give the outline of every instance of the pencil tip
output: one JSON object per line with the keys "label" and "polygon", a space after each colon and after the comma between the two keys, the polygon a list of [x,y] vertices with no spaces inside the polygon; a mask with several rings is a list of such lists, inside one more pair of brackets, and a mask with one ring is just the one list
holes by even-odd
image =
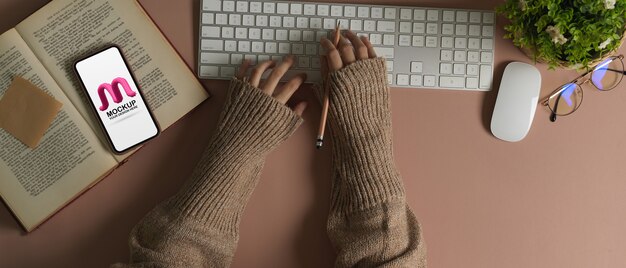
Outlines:
{"label": "pencil tip", "polygon": [[319,149],[323,146],[323,140],[319,139],[318,139],[316,143],[316,148]]}

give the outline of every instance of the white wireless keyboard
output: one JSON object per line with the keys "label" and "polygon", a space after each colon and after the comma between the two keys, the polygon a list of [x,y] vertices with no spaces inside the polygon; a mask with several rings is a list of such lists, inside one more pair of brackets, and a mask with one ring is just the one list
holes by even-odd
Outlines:
{"label": "white wireless keyboard", "polygon": [[319,55],[324,53],[318,42],[322,36],[329,36],[339,22],[343,29],[349,28],[360,35],[368,36],[378,55],[387,59],[388,77],[389,84],[393,87],[475,90],[490,90],[492,86],[495,21],[494,12],[488,11],[396,6],[338,4],[288,1],[238,1],[202,0],[199,48],[199,77],[209,79],[231,79],[243,59],[250,59],[253,64],[270,59],[279,61],[284,56],[290,54],[297,56],[297,61],[291,73],[305,72],[308,76],[307,82],[317,82],[321,80]]}

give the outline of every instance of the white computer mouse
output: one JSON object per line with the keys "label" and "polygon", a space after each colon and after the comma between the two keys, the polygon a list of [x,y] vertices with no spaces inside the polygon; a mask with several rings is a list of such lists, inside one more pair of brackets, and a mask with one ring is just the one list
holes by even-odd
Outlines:
{"label": "white computer mouse", "polygon": [[500,139],[511,142],[516,142],[522,140],[528,133],[532,124],[537,105],[540,92],[541,82],[541,77],[540,73],[534,66],[520,62],[511,62],[506,67],[503,74],[491,122],[491,130],[494,136]]}

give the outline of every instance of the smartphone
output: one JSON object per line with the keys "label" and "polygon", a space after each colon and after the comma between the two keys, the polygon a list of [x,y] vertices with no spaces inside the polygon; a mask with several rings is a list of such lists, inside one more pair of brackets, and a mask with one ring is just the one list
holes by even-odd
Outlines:
{"label": "smartphone", "polygon": [[91,55],[79,60],[74,64],[74,68],[85,91],[91,107],[103,130],[113,151],[117,154],[121,154],[157,136],[160,131],[159,127],[141,92],[131,71],[119,47],[115,46],[110,46]]}

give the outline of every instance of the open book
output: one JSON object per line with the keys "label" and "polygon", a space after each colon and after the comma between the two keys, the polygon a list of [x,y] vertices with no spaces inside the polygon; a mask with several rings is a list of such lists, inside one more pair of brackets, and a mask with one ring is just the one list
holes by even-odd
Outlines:
{"label": "open book", "polygon": [[104,134],[89,107],[87,99],[73,70],[74,61],[108,44],[116,44],[122,49],[144,95],[163,131],[209,97],[205,90],[141,7],[137,1],[99,0],[54,0],[13,28],[0,35],[0,95],[1,97],[15,77],[24,77],[64,104],[36,149],[31,149],[0,128],[0,196],[27,231],[31,231],[83,192],[105,177],[130,155],[114,155],[108,146]]}

